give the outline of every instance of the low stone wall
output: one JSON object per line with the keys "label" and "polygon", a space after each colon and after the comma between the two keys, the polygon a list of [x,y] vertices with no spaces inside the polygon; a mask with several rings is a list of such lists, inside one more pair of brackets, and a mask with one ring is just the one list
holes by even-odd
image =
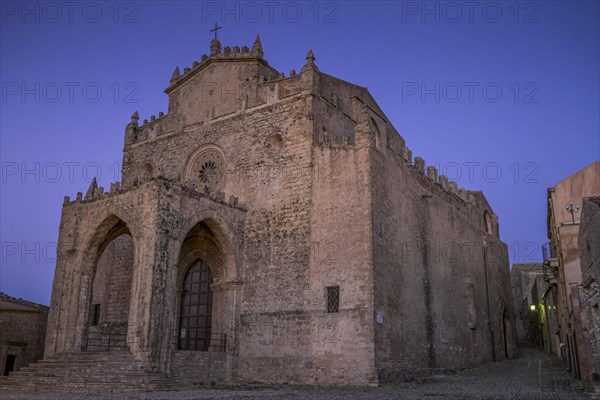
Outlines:
{"label": "low stone wall", "polygon": [[213,382],[224,382],[225,378],[225,370],[226,354],[221,352],[181,351],[183,350],[173,351],[171,370],[171,378],[178,383],[185,385],[198,385],[207,384]]}

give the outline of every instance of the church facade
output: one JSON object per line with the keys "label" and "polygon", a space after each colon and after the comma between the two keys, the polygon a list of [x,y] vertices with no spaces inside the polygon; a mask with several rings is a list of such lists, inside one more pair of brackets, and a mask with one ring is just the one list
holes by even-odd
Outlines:
{"label": "church facade", "polygon": [[413,154],[366,89],[320,72],[310,50],[301,71],[287,76],[268,65],[258,36],[252,47],[222,47],[217,38],[210,43],[210,53],[183,70],[176,69],[165,92],[169,97],[168,112],[142,121],[135,112],[125,130],[122,181],[105,190],[94,183],[74,200],[65,197],[59,233],[58,253],[45,346],[46,359],[65,353],[130,352],[143,368],[183,382],[265,382],[313,384],[379,384],[442,368],[456,368],[514,356],[515,343],[514,318],[506,245],[499,240],[498,219],[481,192],[465,191]]}

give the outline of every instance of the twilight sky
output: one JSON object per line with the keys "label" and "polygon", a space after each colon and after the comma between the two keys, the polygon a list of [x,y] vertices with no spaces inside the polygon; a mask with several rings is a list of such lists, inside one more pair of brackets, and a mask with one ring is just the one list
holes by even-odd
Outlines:
{"label": "twilight sky", "polygon": [[546,188],[600,158],[600,62],[600,1],[360,2],[268,1],[246,2],[196,1],[129,1],[27,2],[2,0],[0,41],[1,225],[0,291],[48,305],[53,277],[57,236],[63,197],[85,191],[94,175],[105,188],[120,178],[124,128],[135,109],[143,119],[167,110],[167,97],[163,92],[176,65],[182,69],[209,52],[210,30],[216,21],[223,27],[218,34],[223,45],[251,46],[257,32],[261,37],[266,60],[287,76],[290,69],[301,70],[308,49],[313,49],[320,71],[368,88],[413,152],[468,190],[483,190],[500,221],[502,240],[508,245],[511,262],[541,261],[540,247],[546,240]]}

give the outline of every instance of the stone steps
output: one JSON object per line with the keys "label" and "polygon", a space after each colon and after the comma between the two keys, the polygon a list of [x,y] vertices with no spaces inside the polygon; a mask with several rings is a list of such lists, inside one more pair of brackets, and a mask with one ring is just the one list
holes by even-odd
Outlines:
{"label": "stone steps", "polygon": [[157,390],[173,387],[173,381],[169,379],[162,373],[155,373],[144,370],[131,354],[127,352],[84,352],[80,353],[63,353],[21,369],[0,380],[0,390],[20,390],[53,391],[63,392],[100,391],[108,392],[113,391]]}
{"label": "stone steps", "polygon": [[29,367],[23,368],[16,372],[12,373],[15,376],[27,375],[33,373],[49,373],[57,375],[75,375],[82,374],[99,373],[103,374],[111,371],[121,373],[142,373],[147,372],[142,369],[134,369],[124,365],[118,367],[114,366],[106,367],[108,366],[91,366],[85,367],[79,365],[75,366],[69,366],[66,368],[60,368],[56,366],[48,367]]}
{"label": "stone steps", "polygon": [[79,377],[92,377],[96,376],[103,377],[110,374],[114,375],[116,372],[120,374],[125,372],[127,377],[142,377],[147,376],[148,372],[141,370],[120,370],[98,369],[85,369],[78,371],[73,369],[68,371],[60,370],[54,370],[39,369],[31,371],[23,371],[21,370],[10,374],[10,376],[16,379],[23,377],[29,379],[33,373],[36,377],[68,377],[72,379]]}

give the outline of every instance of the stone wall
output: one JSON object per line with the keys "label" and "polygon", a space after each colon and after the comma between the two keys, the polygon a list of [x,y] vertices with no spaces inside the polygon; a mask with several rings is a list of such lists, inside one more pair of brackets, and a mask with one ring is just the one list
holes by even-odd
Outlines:
{"label": "stone wall", "polygon": [[[376,318],[380,317],[376,327],[376,347],[378,355],[378,368],[381,379],[392,380],[414,373],[427,373],[438,368],[458,368],[481,362],[512,357],[514,350],[514,317],[506,247],[494,234],[486,236],[482,221],[486,205],[483,201],[473,205],[430,181],[418,164],[406,166],[406,160],[384,148],[376,153],[373,184],[375,288]],[[504,318],[508,326],[503,327]]]}
{"label": "stone wall", "polygon": [[[437,368],[458,368],[475,363],[514,356],[515,350],[514,309],[511,290],[506,245],[499,240],[497,219],[481,192],[468,192],[438,175],[434,167],[425,168],[425,161],[417,157],[413,165],[411,153],[388,121],[367,102],[370,123],[364,128],[371,132],[372,217],[375,308],[375,338],[378,372],[381,380],[392,380],[412,374],[426,373]],[[485,213],[493,216],[488,233],[484,224]]]}
{"label": "stone wall", "polygon": [[580,309],[582,313],[581,317],[584,330],[583,335],[588,345],[589,352],[580,356],[585,359],[581,378],[588,387],[600,387],[600,257],[600,197],[583,198],[581,220],[578,241],[582,274],[582,286],[579,290],[579,297],[581,301]]}
{"label": "stone wall", "polygon": [[[127,348],[126,341],[131,292],[134,255],[133,240],[128,232],[123,234],[109,241],[103,249],[93,272],[89,325],[84,346],[87,350],[123,350]],[[94,324],[93,318],[97,318],[98,323]],[[99,316],[94,316],[97,311]]]}
{"label": "stone wall", "polygon": [[131,283],[133,263],[133,241],[130,235],[124,234],[110,241],[102,253],[96,267],[92,288],[92,304],[100,304],[100,324],[112,324],[119,325],[128,323],[128,317],[131,289]]}
{"label": "stone wall", "polygon": [[[337,252],[328,269],[318,279],[333,283],[337,265],[357,266],[346,270],[355,274],[347,282],[372,282],[373,289],[357,287],[349,295],[352,302],[363,298],[375,331],[364,331],[365,335],[375,334],[375,365],[366,364],[363,356],[357,363],[367,370],[375,366],[379,381],[402,379],[437,368],[455,368],[492,359],[511,357],[515,354],[516,336],[513,305],[506,246],[498,238],[497,218],[480,192],[465,192],[441,177],[439,181],[434,168],[425,169],[424,160],[415,159],[415,165],[402,137],[398,134],[366,90],[320,73],[316,84],[320,95],[315,102],[315,172],[327,178],[326,184],[315,180],[315,220],[327,225],[328,229],[313,224],[313,235],[323,230]],[[364,271],[373,277],[360,277],[364,262],[371,266]],[[486,213],[491,216],[489,229],[483,224]],[[344,334],[339,341],[357,340]],[[360,219],[370,221],[369,226],[360,226]],[[486,236],[486,256],[484,261],[484,236]],[[360,261],[365,254],[369,254],[369,260]],[[488,295],[490,300],[489,312],[486,306]],[[495,336],[490,335],[488,320]],[[338,239],[336,232],[344,232]]]}
{"label": "stone wall", "polygon": [[[371,205],[369,147],[362,144],[362,137],[354,129],[358,115],[355,111],[352,95],[363,90],[340,81],[333,85],[330,76],[310,70],[316,94],[313,105],[314,122],[312,159],[313,177],[311,236],[312,257],[309,264],[310,284],[310,300],[308,304],[313,315],[313,327],[310,339],[315,360],[313,381],[320,383],[355,384],[373,384],[377,382],[373,343],[373,291],[371,225]],[[327,287],[339,287],[339,312],[327,312]]]}
{"label": "stone wall", "polygon": [[225,353],[215,352],[185,351],[174,351],[172,356],[171,371],[170,377],[180,384],[185,385],[205,385],[217,382],[224,382],[226,375],[226,357]]}

